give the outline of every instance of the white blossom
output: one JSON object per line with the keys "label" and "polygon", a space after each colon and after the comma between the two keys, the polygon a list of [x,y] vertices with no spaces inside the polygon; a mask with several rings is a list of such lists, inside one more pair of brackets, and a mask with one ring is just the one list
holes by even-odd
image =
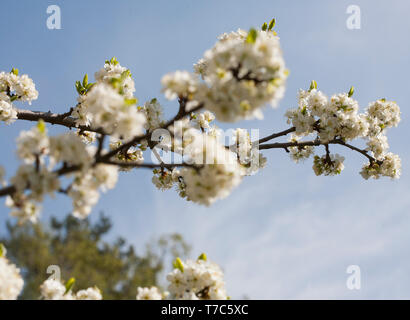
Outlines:
{"label": "white blossom", "polygon": [[115,187],[118,177],[118,167],[109,165],[99,164],[85,173],[77,173],[72,184],[67,193],[72,198],[73,206],[73,215],[78,218],[83,219],[89,215],[93,207],[98,201],[100,195],[99,190],[100,188],[104,192]]}
{"label": "white blossom", "polygon": [[74,115],[78,117],[80,124],[91,124],[95,127],[104,129],[104,131],[116,137],[120,138],[129,139],[142,133],[146,120],[142,112],[139,112],[134,101],[128,102],[112,85],[104,83],[98,83],[92,87],[90,91],[85,96],[81,98],[81,102]]}
{"label": "white blossom", "polygon": [[368,139],[367,146],[368,146],[367,150],[371,151],[376,159],[380,160],[383,159],[385,154],[389,147],[386,135],[380,134],[376,136],[370,136]]}
{"label": "white blossom", "polygon": [[40,286],[41,298],[45,300],[102,300],[101,291],[96,287],[91,287],[86,289],[80,290],[76,293],[73,293],[71,289],[66,287],[61,281],[50,278],[43,282]]}
{"label": "white blossom", "polygon": [[195,130],[191,129],[186,134],[187,139],[193,141],[184,148],[184,156],[195,165],[201,166],[200,170],[185,167],[180,170],[180,175],[183,181],[185,188],[184,193],[188,200],[209,206],[218,199],[222,199],[228,196],[233,189],[240,184],[243,173],[242,169],[238,162],[234,153],[228,150],[217,141],[214,137],[199,133]]}
{"label": "white blossom", "polygon": [[86,146],[82,139],[76,133],[72,132],[68,132],[61,135],[50,137],[50,150],[49,154],[51,161],[52,166],[57,163],[62,162],[72,165],[87,165],[91,163],[92,159],[91,155],[87,150]]}
{"label": "white blossom", "polygon": [[47,135],[47,130],[44,124],[41,120],[36,127],[35,125],[31,130],[26,131],[22,131],[17,139],[17,154],[19,158],[23,160],[27,163],[32,163],[36,161],[40,157],[48,153],[49,149],[49,139]]}
{"label": "white blossom", "polygon": [[150,130],[154,130],[152,129],[158,128],[162,125],[164,120],[163,117],[163,109],[161,105],[159,104],[158,100],[154,98],[154,99],[151,100],[145,103],[143,107],[141,109],[145,113],[146,119],[145,129]]}
{"label": "white blossom", "polygon": [[179,299],[194,300],[198,299],[205,300],[224,300],[228,298],[226,292],[223,272],[218,265],[210,261],[202,259],[190,260],[183,262],[177,258],[178,264],[174,270],[166,276],[169,283],[168,289],[172,299]]}
{"label": "white blossom", "polygon": [[28,221],[35,224],[38,220],[41,212],[41,206],[36,202],[32,200],[27,198],[20,194],[14,194],[13,197],[8,196],[5,203],[7,207],[11,208],[10,216],[17,218],[20,225],[25,223]]}
{"label": "white blossom", "polygon": [[24,282],[20,274],[20,269],[10,262],[5,256],[6,254],[5,249],[0,243],[0,300],[16,300],[23,288]]}
{"label": "white blossom", "polygon": [[0,92],[7,92],[9,96],[17,100],[30,103],[38,98],[38,93],[35,87],[33,80],[26,75],[19,76],[17,69],[13,69],[11,73],[0,72]]}
{"label": "white blossom", "polygon": [[334,154],[330,154],[329,157],[325,155],[321,157],[317,156],[314,157],[314,160],[313,169],[316,175],[318,176],[323,174],[327,176],[330,175],[335,175],[340,174],[344,167],[343,161],[346,159],[338,154],[332,155]]}
{"label": "white blossom", "polygon": [[162,298],[163,298],[161,293],[157,287],[146,288],[138,287],[137,290],[138,294],[137,292],[136,300],[162,300]]}
{"label": "white blossom", "polygon": [[[401,115],[399,106],[393,101],[388,101],[384,99],[381,99],[374,102],[370,103],[367,109],[367,112],[369,116],[371,123],[375,126],[379,127],[379,131],[385,128],[396,127],[401,120]],[[378,130],[374,130],[377,132]]]}
{"label": "white blossom", "polygon": [[102,300],[102,295],[100,290],[96,287],[89,287],[91,288],[81,290],[77,292],[75,296],[76,298],[76,300]]}
{"label": "white blossom", "polygon": [[[288,148],[291,159],[297,163],[298,163],[309,158],[314,152],[314,147],[312,146],[297,146],[293,147]],[[292,135],[290,139],[290,142],[298,142],[300,138],[296,135]]]}
{"label": "white blossom", "polygon": [[11,103],[5,100],[2,100],[0,95],[0,121],[4,121],[6,124],[10,124],[11,123],[15,120],[17,119],[17,112]]}
{"label": "white blossom", "polygon": [[28,187],[31,192],[31,197],[39,201],[42,201],[44,195],[49,194],[51,195],[59,188],[60,184],[57,175],[53,172],[50,171],[43,166],[40,166],[38,169],[35,165],[29,164],[24,164],[19,167],[15,176],[10,179],[11,183],[14,185],[18,192],[22,192]]}
{"label": "white blossom", "polygon": [[133,95],[135,91],[135,85],[130,72],[127,68],[121,66],[117,60],[114,58],[110,61],[106,61],[103,68],[99,70],[99,71],[95,73],[95,78],[98,83],[102,83],[111,84],[114,78],[120,80],[120,87],[121,85],[120,91],[125,97],[129,99],[133,98]]}
{"label": "white blossom", "polygon": [[242,30],[223,35],[213,48],[205,52],[204,56],[196,70],[200,72],[206,84],[206,87],[201,86],[201,90],[197,96],[198,101],[204,102],[206,108],[213,112],[218,120],[228,122],[234,122],[242,119],[255,118],[261,118],[262,114],[260,110],[267,102],[276,107],[278,102],[283,96],[287,74],[278,37],[272,32],[252,30],[256,33],[256,39],[248,40],[248,33]]}
{"label": "white blossom", "polygon": [[364,165],[360,173],[364,179],[375,178],[373,179],[378,179],[382,176],[386,176],[394,179],[398,179],[401,174],[401,160],[399,156],[395,154],[391,153],[387,153],[381,162],[375,162],[369,163]]}
{"label": "white blossom", "polygon": [[161,81],[163,89],[161,90],[164,92],[166,99],[173,100],[177,98],[191,98],[197,93],[199,86],[199,80],[197,75],[186,71],[178,71],[164,75]]}
{"label": "white blossom", "polygon": [[45,300],[62,300],[64,295],[66,291],[66,288],[60,281],[56,280],[50,278],[50,279],[45,280],[40,286],[41,297]]}

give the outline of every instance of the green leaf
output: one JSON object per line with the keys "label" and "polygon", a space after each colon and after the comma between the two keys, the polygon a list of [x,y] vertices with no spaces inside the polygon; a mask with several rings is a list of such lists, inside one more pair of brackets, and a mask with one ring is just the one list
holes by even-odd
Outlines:
{"label": "green leaf", "polygon": [[348,97],[351,97],[354,93],[354,88],[352,85],[348,93]]}
{"label": "green leaf", "polygon": [[93,87],[95,83],[88,83],[86,87],[84,88],[88,91]]}
{"label": "green leaf", "polygon": [[87,87],[88,83],[88,74],[85,74],[84,79],[83,77],[82,85],[83,87]]}
{"label": "green leaf", "polygon": [[262,26],[261,30],[262,29],[264,31],[266,31],[268,27],[267,23],[265,22]]}
{"label": "green leaf", "polygon": [[182,262],[180,258],[176,258],[176,259],[173,264],[173,266],[175,269],[179,269],[182,272],[184,272],[184,267]]}
{"label": "green leaf", "polygon": [[75,84],[76,89],[79,95],[80,94],[81,96],[82,92],[82,88],[83,89],[80,81],[76,81]]}
{"label": "green leaf", "polygon": [[0,257],[4,257],[6,256],[6,252],[7,252],[5,247],[1,242],[0,244]]}
{"label": "green leaf", "polygon": [[119,63],[116,57],[115,56],[111,58],[110,63],[110,64],[117,65]]}
{"label": "green leaf", "polygon": [[126,79],[127,77],[131,77],[132,75],[129,69],[125,70],[125,71],[121,73],[121,77],[120,77],[122,81]]}
{"label": "green leaf", "polygon": [[46,127],[45,123],[43,119],[40,119],[37,124],[37,127],[40,132],[41,133],[45,133]]}
{"label": "green leaf", "polygon": [[17,76],[18,76],[19,72],[20,71],[16,68],[12,68],[11,73]]}
{"label": "green leaf", "polygon": [[207,261],[207,257],[205,253],[203,253],[198,257],[198,261],[199,260]]}
{"label": "green leaf", "polygon": [[257,31],[253,28],[251,28],[248,33],[246,40],[247,43],[255,43],[257,36]]}
{"label": "green leaf", "polygon": [[310,91],[314,89],[317,89],[317,82],[314,80],[312,80],[310,84],[309,92]]}
{"label": "green leaf", "polygon": [[73,287],[75,283],[75,278],[71,278],[66,282],[65,286],[66,290],[64,294],[67,294]]}
{"label": "green leaf", "polygon": [[138,102],[136,98],[132,98],[130,99],[124,99],[124,102],[126,106],[129,106],[137,104],[137,102]]}
{"label": "green leaf", "polygon": [[276,21],[274,17],[270,22],[269,25],[268,30],[271,31],[274,27],[276,23]]}
{"label": "green leaf", "polygon": [[18,96],[17,95],[13,95],[12,97],[11,95],[10,101],[12,102],[18,99]]}

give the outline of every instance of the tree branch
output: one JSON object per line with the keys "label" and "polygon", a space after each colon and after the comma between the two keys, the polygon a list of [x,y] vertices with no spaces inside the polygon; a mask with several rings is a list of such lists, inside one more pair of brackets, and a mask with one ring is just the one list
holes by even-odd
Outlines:
{"label": "tree branch", "polygon": [[294,127],[292,127],[288,129],[277,133],[274,133],[270,135],[265,137],[258,140],[258,144],[260,144],[276,138],[279,137],[284,136],[295,131],[297,129]]}
{"label": "tree branch", "polygon": [[278,149],[282,148],[286,149],[290,147],[318,146],[323,145],[326,147],[326,151],[328,152],[328,146],[325,145],[332,144],[336,144],[344,146],[363,155],[372,163],[376,162],[380,164],[382,161],[377,160],[373,157],[369,155],[367,151],[356,147],[345,142],[341,139],[334,139],[328,142],[322,142],[318,139],[315,140],[298,142],[275,143],[265,144],[258,145],[260,150],[273,149]]}
{"label": "tree branch", "polygon": [[146,168],[150,169],[161,168],[165,168],[171,170],[174,168],[180,167],[184,167],[196,169],[200,169],[202,167],[197,165],[185,163],[170,164],[160,163],[161,164],[147,163],[128,162],[110,161],[108,160],[103,162],[104,164],[113,165],[126,168]]}
{"label": "tree branch", "polygon": [[103,129],[99,128],[94,128],[90,126],[80,125],[76,125],[74,118],[69,116],[71,113],[71,111],[63,114],[59,114],[50,112],[45,112],[25,110],[17,110],[17,118],[21,120],[36,121],[41,119],[45,122],[49,123],[53,125],[61,125],[70,128],[77,128],[83,131],[87,131],[94,132],[102,134],[106,134]]}
{"label": "tree branch", "polygon": [[[184,163],[176,164],[139,164],[128,162],[121,162],[111,161],[111,158],[118,153],[131,147],[144,139],[150,140],[151,132],[147,132],[146,134],[137,136],[128,142],[105,154],[101,154],[101,151],[96,153],[93,165],[94,166],[101,163],[115,165],[122,167],[158,168],[166,168],[171,169],[175,167],[191,167],[197,169],[201,167]],[[71,128],[76,127],[74,118],[59,114],[55,114],[50,112],[38,112],[26,110],[18,110],[18,119],[33,121],[38,121],[40,118],[49,123],[62,125]],[[183,118],[193,112],[195,112],[203,108],[203,104],[200,104],[190,110],[186,110],[186,101],[182,102],[180,100],[180,107],[178,112],[172,119],[167,122],[160,128],[167,129],[177,121]],[[62,176],[80,170],[83,166],[77,165],[68,166],[65,164],[59,169],[53,172],[58,176]],[[91,131],[99,133],[102,135],[99,140],[99,144],[98,149],[102,148],[103,139],[106,135],[105,132],[99,129],[93,129],[87,126],[78,126],[78,128],[84,131]],[[11,195],[17,191],[13,185],[0,189],[0,197]]]}

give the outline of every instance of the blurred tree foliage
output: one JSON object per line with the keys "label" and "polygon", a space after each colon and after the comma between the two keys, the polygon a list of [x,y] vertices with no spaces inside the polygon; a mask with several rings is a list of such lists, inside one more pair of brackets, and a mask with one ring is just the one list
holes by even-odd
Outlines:
{"label": "blurred tree foliage", "polygon": [[37,299],[39,295],[39,285],[51,275],[46,273],[48,266],[55,265],[60,266],[63,281],[73,276],[76,280],[74,291],[96,285],[102,290],[104,299],[135,299],[138,286],[146,286],[159,285],[158,280],[168,262],[178,256],[183,257],[189,253],[190,248],[179,234],[164,235],[147,244],[142,254],[137,253],[132,245],[127,244],[125,239],[120,237],[114,241],[106,241],[102,238],[107,235],[112,227],[110,219],[102,213],[97,222],[91,223],[88,219],[78,220],[70,215],[61,220],[52,217],[49,224],[28,224],[21,226],[14,225],[7,223],[8,235],[0,241],[7,247],[7,255],[21,270],[25,280],[25,288],[19,299]]}

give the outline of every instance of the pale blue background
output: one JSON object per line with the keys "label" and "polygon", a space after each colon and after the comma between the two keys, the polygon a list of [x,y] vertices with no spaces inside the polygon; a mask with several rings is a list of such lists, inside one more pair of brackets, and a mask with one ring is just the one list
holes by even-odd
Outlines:
{"label": "pale blue background", "polygon": [[[134,76],[137,90],[136,95],[142,102],[158,96],[170,116],[176,109],[175,103],[165,101],[160,92],[160,79],[163,74],[179,69],[191,70],[192,66],[213,43],[219,33],[259,25],[275,16],[287,65],[291,72],[285,97],[277,110],[265,109],[265,120],[239,123],[239,127],[260,128],[262,134],[287,128],[283,115],[287,108],[295,106],[297,89],[307,87],[311,79],[315,79],[322,90],[329,94],[347,90],[353,84],[356,88],[355,97],[364,108],[368,102],[383,97],[397,101],[402,110],[402,124],[388,133],[391,150],[402,155],[403,175],[399,181],[364,181],[358,174],[364,160],[350,151],[334,148],[347,157],[343,174],[338,177],[314,177],[310,161],[296,166],[282,150],[272,150],[265,152],[269,159],[268,167],[258,175],[245,179],[229,198],[207,209],[181,200],[173,191],[163,193],[155,189],[150,180],[150,172],[141,170],[122,175],[117,187],[99,202],[93,213],[94,217],[103,209],[115,222],[113,236],[122,235],[139,248],[151,238],[166,232],[180,232],[194,245],[194,256],[203,251],[225,269],[228,289],[233,298],[240,298],[245,294],[252,298],[274,299],[287,298],[410,298],[410,240],[409,191],[410,187],[408,138],[410,129],[408,124],[410,3],[406,1],[245,1],[241,0],[223,1],[166,0],[140,1],[3,1],[0,7],[0,71],[16,67],[34,79],[40,95],[30,108],[37,110],[63,112],[75,104],[74,82],[82,77],[85,72],[92,74],[101,67],[105,59],[115,55],[122,64],[130,68]],[[17,122],[11,126],[0,125],[1,165],[5,166],[9,177],[15,170],[17,165],[14,141],[20,130],[28,128],[33,124]],[[69,199],[60,196],[55,200],[46,200],[43,219],[52,214],[65,215],[71,208]],[[360,265],[362,275],[362,290],[352,292],[346,288],[346,267],[352,264]],[[46,7],[52,4],[60,5],[62,13],[62,30],[47,30],[46,25]],[[362,30],[346,29],[346,9],[349,4],[359,4],[362,15]],[[4,232],[8,208],[0,205],[0,232]]]}

